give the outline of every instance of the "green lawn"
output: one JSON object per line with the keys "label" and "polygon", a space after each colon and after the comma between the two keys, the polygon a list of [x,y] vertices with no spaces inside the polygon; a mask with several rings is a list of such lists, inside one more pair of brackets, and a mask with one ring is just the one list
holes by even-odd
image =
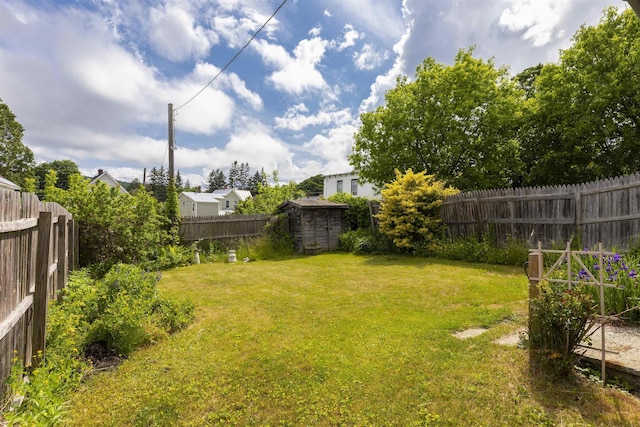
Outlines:
{"label": "green lawn", "polygon": [[[197,321],[186,330],[133,355],[115,371],[94,375],[73,398],[70,425],[144,426],[205,425],[272,426],[340,425],[357,426],[433,426],[640,425],[640,400],[616,390],[603,389],[591,383],[554,383],[530,373],[526,351],[498,345],[491,341],[525,324],[527,281],[522,269],[406,257],[361,257],[345,254],[327,254],[313,257],[247,263],[198,265],[164,272],[160,287],[165,295],[190,298],[196,305]],[[475,325],[491,328],[487,333],[461,342],[450,334]]]}

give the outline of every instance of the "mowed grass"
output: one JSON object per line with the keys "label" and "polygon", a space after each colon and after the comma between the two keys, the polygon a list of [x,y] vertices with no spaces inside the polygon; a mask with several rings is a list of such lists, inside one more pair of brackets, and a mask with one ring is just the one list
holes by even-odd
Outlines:
{"label": "mowed grass", "polygon": [[[197,321],[186,330],[135,354],[115,371],[93,375],[71,401],[70,426],[206,426],[225,425],[256,426],[421,426],[640,425],[640,401],[632,396],[588,382],[554,382],[529,372],[527,351],[491,342],[525,324],[527,281],[521,268],[488,266],[409,257],[359,257],[347,254],[325,254],[313,257],[245,263],[196,265],[165,272],[159,286],[165,295],[190,298],[197,306]],[[453,337],[452,332],[478,326],[491,328],[483,335],[463,341]]]}

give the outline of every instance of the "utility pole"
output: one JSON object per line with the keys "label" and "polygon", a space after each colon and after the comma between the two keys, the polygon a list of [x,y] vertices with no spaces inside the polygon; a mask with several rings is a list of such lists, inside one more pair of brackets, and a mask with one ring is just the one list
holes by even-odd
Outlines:
{"label": "utility pole", "polygon": [[175,151],[174,135],[173,104],[169,102],[168,107],[168,140],[169,162],[169,182],[174,178],[174,149]]}

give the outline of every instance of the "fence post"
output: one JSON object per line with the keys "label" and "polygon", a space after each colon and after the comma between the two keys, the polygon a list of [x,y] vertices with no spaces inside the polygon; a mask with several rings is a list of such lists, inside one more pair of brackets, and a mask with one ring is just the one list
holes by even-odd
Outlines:
{"label": "fence post", "polygon": [[58,252],[57,257],[58,261],[57,266],[57,287],[56,291],[57,293],[56,298],[58,298],[59,291],[60,291],[66,286],[67,282],[68,262],[69,264],[68,255],[68,236],[67,217],[64,215],[58,215],[58,231],[57,235],[58,245]]}
{"label": "fence post", "polygon": [[46,334],[46,324],[50,259],[50,248],[52,229],[52,212],[42,212],[39,213],[38,226],[38,238],[36,258],[36,279],[33,306],[33,318],[32,353],[37,356],[40,351],[41,358],[33,357],[31,362],[34,368],[45,356]]}
{"label": "fence post", "polygon": [[[530,251],[528,259],[528,268],[527,273],[529,280],[529,314],[528,319],[529,339],[531,343],[532,335],[536,334],[539,324],[536,320],[536,315],[533,308],[533,302],[539,295],[539,290],[538,285],[542,278],[543,274],[543,258],[541,242],[538,242],[538,249]],[[534,353],[532,348],[529,349],[530,362],[536,360],[533,356]],[[533,367],[533,363],[529,366]]]}

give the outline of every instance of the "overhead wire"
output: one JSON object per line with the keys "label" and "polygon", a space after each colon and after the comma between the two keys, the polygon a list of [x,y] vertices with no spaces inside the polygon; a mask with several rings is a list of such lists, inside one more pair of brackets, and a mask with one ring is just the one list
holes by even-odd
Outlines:
{"label": "overhead wire", "polygon": [[275,16],[279,11],[285,4],[288,0],[283,0],[281,4],[277,8],[265,22],[253,35],[249,40],[227,63],[208,83],[193,96],[183,104],[174,109],[174,111],[177,111],[188,104],[192,101],[198,96],[218,78],[237,58],[250,44],[266,26]]}

